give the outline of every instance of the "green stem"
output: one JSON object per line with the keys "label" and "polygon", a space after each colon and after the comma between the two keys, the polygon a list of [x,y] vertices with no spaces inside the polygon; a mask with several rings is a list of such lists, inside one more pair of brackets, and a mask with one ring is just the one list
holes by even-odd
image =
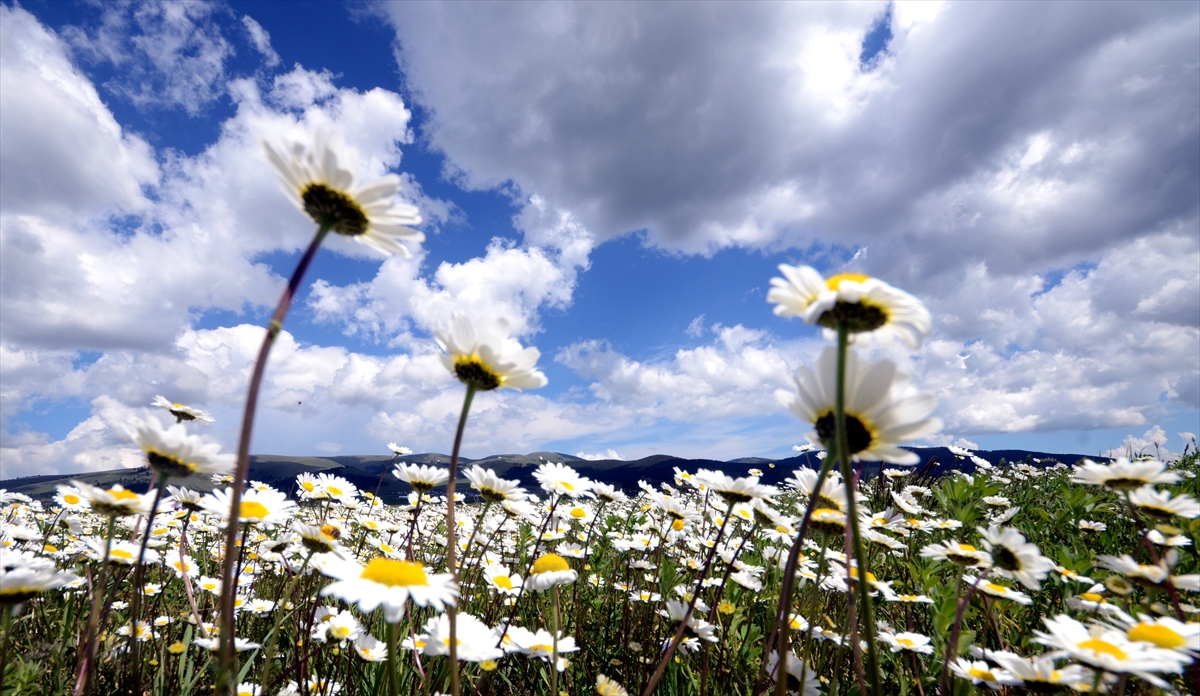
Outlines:
{"label": "green stem", "polygon": [[132,677],[133,689],[132,693],[141,694],[141,667],[139,651],[137,622],[143,593],[143,586],[145,574],[144,555],[153,529],[156,512],[167,485],[168,477],[160,474],[153,501],[147,517],[146,528],[139,551],[133,586],[133,594],[130,609],[130,624],[131,628],[129,649],[132,657]]}
{"label": "green stem", "polygon": [[551,696],[558,696],[558,650],[559,628],[560,621],[559,612],[559,590],[557,584],[552,588],[553,596],[552,629],[553,630],[552,639],[551,685]]}
{"label": "green stem", "polygon": [[280,628],[285,610],[283,603],[291,597],[299,580],[303,575],[314,553],[310,550],[298,571],[292,578],[282,594],[277,598],[274,609],[275,613],[272,629],[265,654],[266,658],[264,663],[263,670],[259,683],[264,691],[270,689],[269,676],[275,653]]}
{"label": "green stem", "polygon": [[218,668],[214,692],[218,696],[230,695],[236,687],[238,669],[234,646],[236,585],[233,581],[233,565],[236,555],[237,529],[243,489],[248,478],[250,444],[258,397],[269,353],[278,335],[302,280],[319,246],[332,227],[332,220],[321,223],[312,241],[301,259],[281,297],[267,329],[255,365],[248,390],[239,443],[239,448],[230,501],[230,510],[225,535],[220,577],[221,583]]}
{"label": "green stem", "polygon": [[[868,563],[863,547],[855,497],[855,486],[846,425],[845,400],[846,363],[849,331],[844,320],[839,320],[837,328],[838,336],[838,358],[835,412],[839,456],[847,499],[847,514],[850,526],[853,549],[858,568],[858,583],[849,587],[852,602],[855,589],[860,592],[862,604],[862,620],[868,655],[867,670],[870,675],[871,694],[881,696],[873,610],[868,579]],[[853,646],[855,652],[859,649],[856,641]]]}
{"label": "green stem", "polygon": [[[446,515],[447,543],[446,561],[448,570],[453,576],[456,583],[458,579],[456,556],[455,488],[461,443],[471,404],[477,388],[473,384],[468,384],[455,438],[448,475],[447,490],[447,511]],[[457,602],[451,602],[446,609],[449,622],[449,659],[451,696],[459,696],[460,691],[459,676],[459,668],[457,656]]]}
{"label": "green stem", "polygon": [[105,536],[105,546],[98,577],[92,589],[92,603],[88,621],[85,630],[84,656],[79,666],[75,690],[75,696],[85,695],[90,692],[91,680],[91,670],[95,655],[95,642],[99,616],[106,592],[108,560],[115,524],[115,517],[110,515]]}

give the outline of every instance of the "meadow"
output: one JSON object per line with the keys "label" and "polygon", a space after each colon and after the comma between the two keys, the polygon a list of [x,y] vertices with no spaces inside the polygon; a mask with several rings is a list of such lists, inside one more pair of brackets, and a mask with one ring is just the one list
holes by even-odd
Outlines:
{"label": "meadow", "polygon": [[[148,493],[76,483],[59,486],[52,505],[0,490],[0,694],[109,694],[274,696],[352,694],[643,694],[957,695],[980,693],[1200,693],[1198,462],[1195,441],[1173,462],[1134,452],[1111,461],[989,463],[963,449],[951,450],[975,470],[934,479],[912,468],[919,458],[901,445],[937,434],[936,398],[915,388],[892,360],[860,357],[876,341],[919,349],[933,319],[919,299],[874,277],[783,265],[767,296],[777,315],[821,327],[830,345],[777,396],[808,431],[810,467],[795,470],[782,487],[761,484],[761,471],[678,470],[672,483],[623,490],[553,461],[540,465],[531,491],[480,466],[458,467],[471,404],[478,391],[542,388],[537,349],[520,345],[503,318],[454,315],[434,335],[444,365],[465,389],[449,466],[406,463],[407,449],[394,444],[390,475],[412,487],[406,503],[394,505],[332,473],[302,474],[284,491],[248,478],[252,431],[265,365],[303,275],[330,231],[397,255],[423,240],[417,208],[399,201],[396,175],[357,186],[334,139],[324,133],[312,144],[265,148],[294,202],[319,226],[269,322],[251,378],[236,456],[197,432],[212,417],[197,409],[157,396],[158,415],[131,418],[126,434],[143,452],[153,479]],[[185,486],[199,475],[225,485],[204,495]]]}

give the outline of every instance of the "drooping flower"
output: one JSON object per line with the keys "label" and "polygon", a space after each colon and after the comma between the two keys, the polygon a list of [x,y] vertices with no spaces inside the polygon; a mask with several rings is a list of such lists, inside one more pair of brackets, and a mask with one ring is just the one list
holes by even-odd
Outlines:
{"label": "drooping flower", "polygon": [[388,445],[389,450],[396,456],[405,456],[413,453],[411,448],[401,446],[394,442],[389,442]]}
{"label": "drooping flower", "polygon": [[145,453],[150,467],[161,476],[178,478],[198,474],[227,474],[233,471],[236,463],[234,455],[220,453],[220,444],[206,443],[196,435],[189,434],[181,421],[166,428],[155,416],[148,416],[145,420],[133,418],[126,429],[129,436]]}
{"label": "drooping flower", "polygon": [[51,567],[31,566],[20,566],[9,569],[0,568],[0,607],[20,603],[47,592],[56,590],[78,578],[71,572],[58,572]]}
{"label": "drooping flower", "polygon": [[1132,491],[1147,485],[1159,483],[1169,484],[1179,481],[1178,474],[1168,471],[1165,463],[1155,460],[1130,461],[1125,458],[1118,458],[1115,462],[1106,465],[1086,460],[1076,466],[1071,480],[1076,483],[1096,485],[1102,485],[1117,491]]}
{"label": "drooping flower", "polygon": [[319,225],[327,225],[333,231],[384,252],[410,258],[411,254],[407,244],[420,244],[425,235],[407,226],[420,224],[422,220],[416,207],[395,200],[401,180],[392,173],[356,187],[354,175],[340,165],[350,157],[350,152],[327,133],[321,131],[310,148],[297,143],[282,149],[263,143],[268,158],[285,184],[285,191],[297,206]]}
{"label": "drooping flower", "polygon": [[515,338],[510,337],[508,322],[501,318],[476,325],[463,315],[455,312],[448,327],[434,331],[434,335],[443,352],[442,362],[460,381],[481,391],[505,387],[519,390],[537,388],[547,385],[547,378],[535,367],[541,353],[534,347],[523,348]]}
{"label": "drooping flower", "polygon": [[851,334],[879,339],[899,338],[915,349],[932,328],[932,319],[924,305],[914,297],[878,279],[855,273],[838,274],[825,280],[815,269],[807,266],[795,267],[784,264],[779,267],[785,278],[773,278],[766,300],[775,304],[774,313],[780,316],[798,316],[808,323],[822,326],[829,330],[836,328],[838,321],[845,321]]}
{"label": "drooping flower", "polygon": [[1003,577],[1015,579],[1027,588],[1035,590],[1040,589],[1040,583],[1054,567],[1054,562],[1042,555],[1036,544],[1029,543],[1020,531],[1011,527],[991,527],[987,529],[977,528],[983,536],[982,545],[991,553],[993,574]]}
{"label": "drooping flower", "polygon": [[[845,370],[845,412],[847,444],[853,461],[883,461],[906,465],[917,464],[920,456],[900,448],[898,444],[935,434],[943,426],[939,419],[931,417],[937,401],[931,394],[918,393],[909,386],[907,377],[898,372],[890,359],[872,363],[860,358],[852,351],[847,351]],[[797,393],[777,391],[777,398],[802,420],[814,424],[815,432],[808,435],[809,439],[823,447],[834,446],[836,423],[835,411],[837,388],[837,349],[831,346],[825,349],[812,369],[801,367],[795,376]]]}

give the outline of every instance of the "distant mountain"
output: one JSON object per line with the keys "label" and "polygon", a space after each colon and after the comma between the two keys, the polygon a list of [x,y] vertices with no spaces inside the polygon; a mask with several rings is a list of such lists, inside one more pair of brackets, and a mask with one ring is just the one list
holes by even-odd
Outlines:
{"label": "distant mountain", "polygon": [[[813,452],[778,460],[750,457],[724,461],[682,458],[659,454],[636,460],[588,460],[558,452],[535,452],[527,455],[513,454],[494,455],[480,459],[460,458],[460,470],[475,465],[494,470],[500,477],[519,480],[530,491],[539,489],[533,473],[544,461],[567,463],[584,476],[601,481],[633,493],[640,479],[654,485],[673,481],[676,468],[690,472],[702,468],[722,471],[732,476],[745,476],[751,468],[762,470],[763,483],[779,484],[797,468],[818,468],[821,462]],[[381,455],[315,457],[268,455],[251,455],[250,480],[262,482],[292,494],[296,478],[301,473],[328,473],[343,477],[365,492],[377,492],[386,502],[395,503],[409,494],[409,486],[388,473],[393,457]],[[58,486],[76,480],[107,488],[118,483],[131,490],[144,491],[150,487],[151,475],[148,469],[140,468],[62,475],[37,476],[0,480],[0,488],[45,500],[52,498]],[[977,468],[970,460],[960,460],[945,447],[919,448],[909,448],[922,459],[913,469],[921,475],[939,476],[955,469],[971,473]],[[1076,454],[1052,454],[1019,450],[976,451],[977,456],[995,465],[1028,461],[1037,466],[1048,466],[1056,462],[1072,464],[1085,456]],[[402,462],[447,466],[451,457],[438,453],[406,455]],[[209,491],[216,487],[209,478],[196,476],[171,482],[196,490]],[[471,491],[460,476],[458,490],[469,495]],[[865,472],[869,476],[878,472],[879,466],[871,463]]]}

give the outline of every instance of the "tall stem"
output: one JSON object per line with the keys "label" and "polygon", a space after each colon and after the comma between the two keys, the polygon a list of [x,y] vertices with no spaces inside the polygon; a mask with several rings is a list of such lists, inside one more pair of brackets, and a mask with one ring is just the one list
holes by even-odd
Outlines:
{"label": "tall stem", "polygon": [[236,686],[237,667],[234,646],[235,617],[234,610],[236,587],[232,578],[236,552],[237,530],[243,488],[248,477],[249,450],[257,401],[269,353],[280,331],[301,282],[319,246],[331,228],[332,222],[322,223],[294,272],[282,296],[270,321],[254,367],[248,391],[240,438],[237,462],[230,500],[230,513],[225,535],[224,552],[221,565],[221,590],[219,638],[219,664],[214,691],[219,696],[231,693]]}
{"label": "tall stem", "polygon": [[147,523],[139,551],[134,577],[130,622],[131,628],[129,649],[132,657],[132,673],[133,693],[141,694],[141,668],[138,641],[138,629],[137,624],[143,590],[143,584],[145,573],[144,556],[154,525],[154,521],[157,509],[167,485],[168,476],[160,474],[154,498],[147,519]]}
{"label": "tall stem", "polygon": [[[466,422],[471,404],[477,388],[471,384],[467,384],[467,389],[457,429],[451,457],[447,487],[447,511],[446,515],[447,537],[446,561],[448,570],[457,582],[458,578],[456,563],[456,554],[455,489],[460,449]],[[449,623],[449,659],[451,696],[459,696],[460,691],[459,676],[459,668],[457,656],[457,638],[456,603],[451,603],[447,608]]]}
{"label": "tall stem", "polygon": [[[847,512],[854,554],[858,569],[858,584],[849,586],[851,603],[855,589],[861,594],[863,630],[867,644],[867,670],[870,676],[871,693],[875,696],[881,695],[874,621],[868,576],[868,567],[861,536],[855,497],[855,480],[853,475],[846,424],[845,401],[846,363],[848,344],[848,329],[844,320],[839,320],[837,329],[838,335],[838,357],[835,411],[838,445],[838,451],[847,498]],[[857,652],[858,646],[856,641],[853,646]]]}
{"label": "tall stem", "polygon": [[75,696],[85,695],[90,692],[91,680],[91,670],[95,657],[95,643],[101,609],[103,605],[103,600],[106,593],[108,561],[115,524],[115,517],[109,516],[105,539],[105,545],[98,576],[97,581],[92,588],[92,602],[88,622],[85,629],[85,644],[83,658],[79,665],[75,691]]}

